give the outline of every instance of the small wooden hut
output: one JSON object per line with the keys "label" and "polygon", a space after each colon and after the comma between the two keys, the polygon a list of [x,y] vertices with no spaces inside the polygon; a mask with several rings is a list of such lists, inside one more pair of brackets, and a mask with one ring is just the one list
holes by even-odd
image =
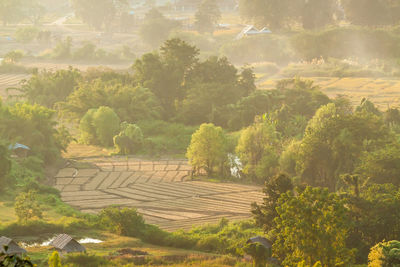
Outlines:
{"label": "small wooden hut", "polygon": [[251,238],[247,241],[247,244],[252,243],[259,243],[263,246],[268,249],[271,249],[273,244],[271,241],[264,237],[258,236]]}
{"label": "small wooden hut", "polygon": [[68,235],[66,234],[60,234],[49,244],[52,246],[61,254],[71,253],[76,252],[86,252],[86,251],[85,247]]}
{"label": "small wooden hut", "polygon": [[[9,238],[3,236],[1,237],[0,238],[0,253],[3,253],[9,255],[17,255],[26,254],[27,252],[27,251],[19,246],[16,242]],[[7,247],[7,250],[4,248]]]}

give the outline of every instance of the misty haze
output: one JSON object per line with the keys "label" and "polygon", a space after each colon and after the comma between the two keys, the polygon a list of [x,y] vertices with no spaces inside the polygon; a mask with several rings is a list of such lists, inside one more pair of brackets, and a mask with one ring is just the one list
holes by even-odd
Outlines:
{"label": "misty haze", "polygon": [[143,266],[178,267],[400,267],[400,0],[0,0],[0,267],[120,267]]}

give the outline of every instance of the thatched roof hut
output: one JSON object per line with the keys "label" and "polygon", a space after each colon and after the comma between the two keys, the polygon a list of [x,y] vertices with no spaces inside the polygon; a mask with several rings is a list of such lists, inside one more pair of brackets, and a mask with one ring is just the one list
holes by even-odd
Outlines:
{"label": "thatched roof hut", "polygon": [[52,246],[58,251],[61,253],[84,252],[86,252],[86,249],[78,242],[68,235],[66,234],[60,234],[49,244]]}
{"label": "thatched roof hut", "polygon": [[[19,246],[18,245],[16,242],[9,238],[3,236],[1,237],[0,238],[0,253],[4,253],[8,255],[12,255],[23,254],[27,253],[27,251]],[[7,247],[7,250],[5,250],[5,247]]]}

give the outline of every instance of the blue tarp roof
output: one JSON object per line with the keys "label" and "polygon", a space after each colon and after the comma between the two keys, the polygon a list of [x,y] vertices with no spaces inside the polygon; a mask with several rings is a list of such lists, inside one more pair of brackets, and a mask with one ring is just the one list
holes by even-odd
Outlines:
{"label": "blue tarp roof", "polygon": [[9,150],[13,150],[20,149],[30,150],[31,149],[27,146],[22,144],[16,143],[14,145],[10,145],[9,148]]}

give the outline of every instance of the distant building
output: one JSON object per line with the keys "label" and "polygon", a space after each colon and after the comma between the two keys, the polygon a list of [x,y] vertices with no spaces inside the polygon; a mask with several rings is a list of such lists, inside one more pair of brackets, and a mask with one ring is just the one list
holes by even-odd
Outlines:
{"label": "distant building", "polygon": [[59,234],[49,245],[54,247],[60,254],[63,254],[77,252],[86,252],[86,249],[78,242],[68,235],[66,234]]}
{"label": "distant building", "polygon": [[[12,255],[25,254],[28,252],[26,250],[22,248],[15,242],[11,239],[3,236],[1,237],[0,238],[0,252],[8,255]],[[5,250],[5,247],[7,247],[7,250]]]}
{"label": "distant building", "polygon": [[271,34],[272,32],[268,29],[265,26],[262,30],[258,30],[255,26],[251,25],[248,25],[238,34],[236,38],[237,40],[241,39],[246,36],[259,35],[267,34]]}
{"label": "distant building", "polygon": [[11,145],[8,147],[10,151],[11,151],[18,157],[24,158],[22,157],[27,157],[30,150],[31,149],[27,146],[22,144],[16,143],[12,145]]}

